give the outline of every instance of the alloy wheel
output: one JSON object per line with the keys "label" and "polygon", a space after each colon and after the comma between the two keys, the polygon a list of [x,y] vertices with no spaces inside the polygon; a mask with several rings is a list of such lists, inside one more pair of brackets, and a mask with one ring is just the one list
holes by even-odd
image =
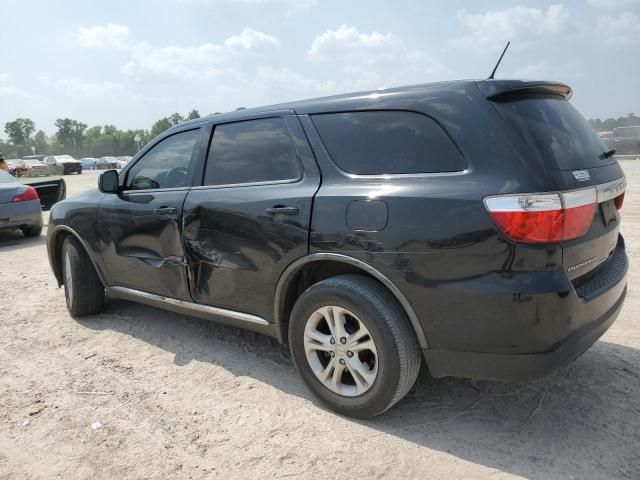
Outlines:
{"label": "alloy wheel", "polygon": [[378,370],[378,355],[376,346],[371,334],[363,322],[354,314],[343,307],[330,305],[319,308],[308,318],[304,333],[304,347],[308,363],[317,378],[326,388],[339,395],[350,397],[360,396],[369,390],[375,381]]}

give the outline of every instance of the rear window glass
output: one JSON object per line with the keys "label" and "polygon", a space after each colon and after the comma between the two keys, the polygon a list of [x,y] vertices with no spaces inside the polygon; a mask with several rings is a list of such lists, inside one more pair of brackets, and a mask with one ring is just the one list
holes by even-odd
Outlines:
{"label": "rear window glass", "polygon": [[204,185],[225,185],[255,183],[294,180],[300,177],[301,173],[294,147],[283,120],[279,118],[267,118],[219,125],[215,128],[206,167]]}
{"label": "rear window glass", "polygon": [[570,170],[595,167],[609,164],[615,161],[612,156],[604,161],[598,157],[609,149],[580,113],[564,98],[553,96],[511,96],[494,102],[499,112],[523,140],[529,148],[526,153],[534,158],[550,169]]}
{"label": "rear window glass", "polygon": [[339,168],[349,173],[364,175],[428,173],[461,171],[467,169],[467,163],[447,135],[435,121],[424,115],[413,112],[399,111],[362,111],[313,115],[313,121],[330,155]]}

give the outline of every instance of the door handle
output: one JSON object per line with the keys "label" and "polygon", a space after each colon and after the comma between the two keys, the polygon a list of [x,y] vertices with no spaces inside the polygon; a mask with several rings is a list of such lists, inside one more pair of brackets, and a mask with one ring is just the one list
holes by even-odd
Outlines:
{"label": "door handle", "polygon": [[267,209],[267,213],[274,215],[299,215],[299,207],[291,207],[279,205]]}
{"label": "door handle", "polygon": [[161,207],[153,210],[153,213],[156,215],[167,216],[171,215],[175,215],[178,213],[178,209],[174,207]]}

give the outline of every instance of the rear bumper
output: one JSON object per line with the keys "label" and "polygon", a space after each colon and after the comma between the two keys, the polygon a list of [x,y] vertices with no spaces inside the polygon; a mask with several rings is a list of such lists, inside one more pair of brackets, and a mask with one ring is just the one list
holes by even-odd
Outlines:
{"label": "rear bumper", "polygon": [[[423,351],[432,375],[436,378],[450,376],[519,382],[539,378],[571,362],[587,350],[614,322],[621,310],[627,291],[626,276],[628,268],[628,260],[622,236],[614,253],[596,276],[578,287],[552,294],[532,295],[529,310],[535,306],[534,322],[519,323],[519,329],[511,331],[510,337],[502,337],[503,341],[511,340],[514,344],[519,343],[521,348],[530,340],[531,350],[511,353],[497,350],[471,351],[464,349],[430,348]],[[504,306],[497,304],[493,308],[478,314],[479,317],[487,318],[505,312]],[[515,320],[526,316],[528,312],[511,304],[510,309]],[[534,346],[542,344],[534,340],[544,337],[546,348],[535,350]]]}
{"label": "rear bumper", "polygon": [[77,173],[81,173],[82,171],[82,167],[80,163],[64,163],[63,166],[63,174]]}
{"label": "rear bumper", "polygon": [[0,205],[0,230],[10,230],[17,229],[24,226],[33,226],[37,227],[42,226],[43,222],[41,208],[39,200],[4,204]]}
{"label": "rear bumper", "polygon": [[511,382],[523,382],[540,378],[573,361],[593,345],[608,329],[612,325],[619,314],[626,296],[627,289],[625,284],[622,293],[614,305],[601,317],[579,329],[560,341],[554,349],[542,353],[520,354],[501,354],[470,352],[436,349],[427,349],[423,351],[432,375],[437,378],[449,376],[484,379]]}

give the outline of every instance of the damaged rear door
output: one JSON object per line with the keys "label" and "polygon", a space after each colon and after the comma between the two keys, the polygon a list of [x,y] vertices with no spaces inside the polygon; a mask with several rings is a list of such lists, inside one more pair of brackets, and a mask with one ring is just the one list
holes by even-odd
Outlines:
{"label": "damaged rear door", "polygon": [[181,232],[181,226],[184,201],[200,167],[201,150],[206,129],[196,128],[175,133],[162,139],[153,146],[128,169],[122,181],[120,194],[107,194],[99,205],[98,230],[102,245],[104,263],[108,271],[110,286],[122,286],[181,300],[189,300]]}
{"label": "damaged rear door", "polygon": [[183,235],[188,266],[191,294],[195,302],[259,316],[269,321],[272,317],[275,286],[284,269],[296,259],[307,254],[312,202],[320,183],[320,173],[297,116],[292,111],[280,111],[231,122],[214,125],[202,185],[194,188],[190,191],[185,202]]}

